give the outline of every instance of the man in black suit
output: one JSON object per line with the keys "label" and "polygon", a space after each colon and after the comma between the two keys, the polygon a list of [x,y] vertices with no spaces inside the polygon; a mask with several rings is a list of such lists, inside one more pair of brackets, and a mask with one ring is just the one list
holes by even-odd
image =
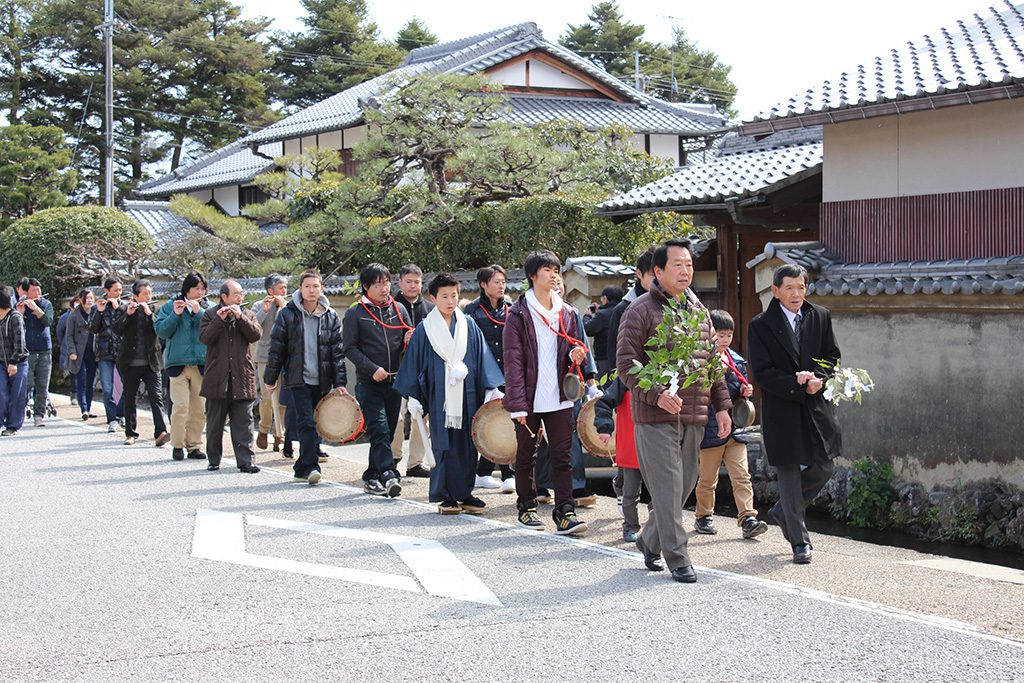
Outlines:
{"label": "man in black suit", "polygon": [[750,367],[762,393],[761,407],[763,443],[768,462],[777,469],[780,499],[768,514],[782,529],[784,537],[793,546],[793,562],[804,565],[811,561],[812,548],[805,523],[806,507],[824,487],[833,473],[832,460],[840,455],[841,435],[834,405],[823,398],[822,387],[830,372],[815,361],[820,358],[833,366],[841,359],[828,310],[805,301],[808,274],[802,266],[784,265],[775,270],[772,287],[773,299],[765,312],[753,318],[749,326]]}

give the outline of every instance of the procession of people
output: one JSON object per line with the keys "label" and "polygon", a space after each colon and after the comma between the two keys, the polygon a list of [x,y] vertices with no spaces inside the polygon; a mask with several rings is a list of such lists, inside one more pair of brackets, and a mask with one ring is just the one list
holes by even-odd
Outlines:
{"label": "procession of people", "polygon": [[[60,367],[72,377],[73,397],[85,420],[92,418],[93,387],[99,374],[107,431],[124,430],[124,445],[135,445],[139,437],[137,391],[144,385],[157,447],[170,443],[172,460],[203,460],[211,473],[221,469],[226,428],[239,473],[259,474],[255,451],[271,449],[293,458],[292,441],[300,442],[293,475],[312,486],[321,482],[325,416],[317,407],[339,401],[357,411],[369,448],[362,480],[365,493],[392,498],[402,495],[402,476],[429,478],[429,500],[441,515],[484,514],[488,506],[473,490],[493,489],[516,496],[516,525],[536,531],[549,528],[537,510],[553,488],[552,531],[578,537],[588,528],[576,511],[596,499],[586,485],[583,450],[613,456],[623,541],[635,543],[650,571],[668,570],[679,583],[696,582],[682,510],[696,489],[695,533],[714,534],[715,492],[723,463],[731,481],[742,538],[755,539],[769,530],[756,509],[747,461],[745,424],[734,424],[733,408],[760,390],[763,448],[778,477],[779,501],[764,514],[792,545],[794,563],[810,563],[813,549],[805,521],[806,508],[829,480],[842,443],[834,406],[822,397],[823,384],[840,357],[828,310],[806,301],[807,272],[798,266],[781,266],[775,274],[772,304],[749,324],[749,362],[731,347],[735,323],[726,311],[708,311],[692,290],[693,256],[689,241],[675,238],[640,254],[631,288],[607,287],[585,317],[565,300],[560,257],[548,250],[533,251],[525,259],[526,290],[513,301],[506,296],[507,270],[496,263],[477,272],[478,298],[467,302],[458,279],[441,271],[427,281],[415,263],[402,266],[395,284],[387,266],[371,262],[359,273],[359,299],[344,313],[331,308],[320,273],[308,269],[293,283],[275,273],[264,279],[265,294],[249,307],[240,282],[226,278],[212,298],[203,274],[188,272],[177,294],[158,308],[150,281],[105,279],[100,290],[80,290],[52,336],[54,309],[32,277],[0,290],[0,425],[6,449],[31,415],[33,426],[46,426],[53,347],[60,347]],[[657,362],[672,345],[652,344],[670,303],[698,316],[692,365],[721,367],[712,382],[645,382],[635,370]],[[497,414],[507,432],[505,456],[477,445],[473,420]],[[585,406],[597,442],[583,444],[576,422]],[[347,362],[356,368],[350,395]]]}

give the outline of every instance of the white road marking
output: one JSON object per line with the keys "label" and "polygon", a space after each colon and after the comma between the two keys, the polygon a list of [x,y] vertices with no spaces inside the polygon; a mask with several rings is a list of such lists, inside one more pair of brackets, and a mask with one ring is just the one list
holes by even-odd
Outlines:
{"label": "white road marking", "polygon": [[[1024,642],[1010,638],[987,633],[972,625],[958,620],[923,614],[849,597],[829,593],[815,589],[763,578],[695,565],[695,569],[705,574],[756,585],[786,594],[798,596],[831,604],[841,605],[864,612],[928,626],[1014,647],[1024,650]],[[539,534],[535,531],[520,528],[511,523],[474,515],[459,515],[454,521],[483,524],[500,528],[534,538],[542,537],[549,541],[571,545],[602,554],[619,557],[637,562],[643,562],[643,556],[638,552],[606,546],[586,540],[552,534]],[[381,501],[385,504],[403,504],[436,514],[436,507],[422,502],[398,498]],[[361,488],[337,482],[322,480],[321,484],[355,493],[364,493]],[[291,475],[267,467],[265,471],[284,477]]]}
{"label": "white road marking", "polygon": [[[421,592],[420,585],[431,595],[495,606],[503,606],[495,594],[450,551],[437,541],[409,536],[256,516],[205,509],[197,509],[192,555],[199,558],[342,580],[417,593]],[[407,576],[292,560],[249,553],[245,548],[244,524],[249,525],[385,544],[391,547],[412,572],[419,583]]]}
{"label": "white road marking", "polygon": [[[1009,645],[1024,650],[1024,642],[983,632],[975,626],[956,620],[913,612],[773,580],[698,566],[701,572],[720,577],[750,583],[784,593],[829,603],[842,605],[865,612],[950,631],[1005,645]],[[544,534],[545,540],[573,545],[606,555],[616,556],[639,562],[643,559],[639,553],[601,545],[596,543],[570,537]],[[538,532],[517,528],[514,524],[473,515],[459,515],[454,521],[465,523],[478,523],[505,529],[512,532],[536,538],[540,536]],[[398,498],[386,502],[414,507],[433,513],[437,513],[434,505]],[[345,484],[323,480],[321,484],[354,493],[363,493],[362,489]],[[266,466],[262,471],[284,478],[292,478],[291,474]],[[80,427],[92,427],[60,418],[65,422]]]}

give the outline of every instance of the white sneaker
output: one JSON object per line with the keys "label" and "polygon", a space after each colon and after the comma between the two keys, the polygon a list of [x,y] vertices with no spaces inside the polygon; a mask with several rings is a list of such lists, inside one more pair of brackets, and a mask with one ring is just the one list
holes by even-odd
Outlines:
{"label": "white sneaker", "polygon": [[622,497],[618,497],[617,500],[617,505],[619,516],[624,518],[623,505],[623,501]]}
{"label": "white sneaker", "polygon": [[43,416],[37,414],[34,418],[34,427],[44,427],[45,425]]}
{"label": "white sneaker", "polygon": [[112,421],[108,423],[108,430],[107,428],[108,433],[115,433],[118,427],[118,422],[116,421]]}
{"label": "white sneaker", "polygon": [[516,483],[514,477],[510,477],[502,481],[501,488],[501,492],[504,494],[510,494],[515,492]]}
{"label": "white sneaker", "polygon": [[475,488],[494,489],[499,489],[503,485],[497,481],[492,475],[488,475],[486,476],[476,476],[475,481]]}

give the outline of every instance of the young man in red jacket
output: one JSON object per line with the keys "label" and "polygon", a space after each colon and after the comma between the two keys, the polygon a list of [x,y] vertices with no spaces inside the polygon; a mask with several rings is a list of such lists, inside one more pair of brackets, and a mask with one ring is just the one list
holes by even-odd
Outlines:
{"label": "young man in red jacket", "polygon": [[560,261],[554,253],[544,250],[530,253],[523,266],[531,287],[509,310],[503,333],[504,365],[506,388],[503,404],[516,422],[517,451],[515,473],[519,524],[531,529],[542,529],[543,525],[537,514],[535,463],[542,424],[549,443],[555,491],[555,507],[553,514],[557,534],[579,534],[586,530],[586,524],[576,518],[573,495],[570,453],[573,426],[573,402],[565,395],[561,380],[564,375],[585,361],[586,351],[575,313],[555,291],[560,275]]}

